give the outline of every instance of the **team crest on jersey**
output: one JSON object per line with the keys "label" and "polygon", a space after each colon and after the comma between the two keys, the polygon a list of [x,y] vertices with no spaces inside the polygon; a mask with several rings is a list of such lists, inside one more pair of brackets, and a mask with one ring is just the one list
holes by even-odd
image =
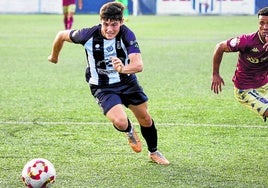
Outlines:
{"label": "team crest on jersey", "polygon": [[113,51],[113,47],[111,46],[109,46],[105,49],[109,52]]}

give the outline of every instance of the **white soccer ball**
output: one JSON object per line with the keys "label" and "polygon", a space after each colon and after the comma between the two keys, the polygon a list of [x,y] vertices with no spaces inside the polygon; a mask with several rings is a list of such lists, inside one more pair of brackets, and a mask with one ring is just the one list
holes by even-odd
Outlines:
{"label": "white soccer ball", "polygon": [[29,161],[24,167],[22,171],[22,180],[26,187],[31,188],[50,188],[55,181],[56,177],[56,171],[53,164],[49,161],[46,159],[41,158],[37,158]]}

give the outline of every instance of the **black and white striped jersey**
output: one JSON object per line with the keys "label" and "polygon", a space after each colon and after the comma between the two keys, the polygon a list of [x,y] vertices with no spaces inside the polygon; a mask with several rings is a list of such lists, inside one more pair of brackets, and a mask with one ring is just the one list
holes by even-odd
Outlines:
{"label": "black and white striped jersey", "polygon": [[79,30],[75,30],[71,31],[70,36],[71,40],[75,43],[83,45],[85,49],[87,60],[88,65],[87,69],[86,74],[87,81],[91,84],[101,86],[105,86],[117,83],[123,82],[132,78],[136,79],[135,74],[119,74],[113,67],[111,62],[110,57],[115,56],[121,59],[124,65],[129,64],[128,54],[135,53],[140,53],[139,45],[136,40],[135,34],[126,26],[122,25],[118,34],[114,39],[108,40],[104,38],[101,34],[101,25],[97,25],[90,28],[84,28]]}

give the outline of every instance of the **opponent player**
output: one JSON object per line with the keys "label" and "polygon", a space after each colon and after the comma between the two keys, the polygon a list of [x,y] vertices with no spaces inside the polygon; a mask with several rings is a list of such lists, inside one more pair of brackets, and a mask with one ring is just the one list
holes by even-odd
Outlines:
{"label": "opponent player", "polygon": [[[66,30],[69,29],[71,29],[74,21],[74,16],[76,8],[76,0],[63,0],[62,3],[63,6],[64,24]],[[82,9],[83,5],[83,1],[82,0],[78,0],[78,8],[81,9]]]}
{"label": "opponent player", "polygon": [[219,72],[222,59],[224,53],[233,52],[239,52],[237,63],[236,70],[233,77],[234,89],[234,93],[237,100],[242,104],[246,106],[254,111],[264,118],[265,122],[268,115],[268,80],[267,76],[268,72],[268,7],[264,7],[258,11],[258,31],[253,33],[246,34],[223,41],[217,44],[214,51],[213,58],[213,67],[211,88],[217,95],[222,89],[222,85],[224,85],[224,81],[221,76]]}
{"label": "opponent player", "polygon": [[85,28],[78,30],[65,30],[58,33],[54,41],[51,54],[47,59],[53,63],[57,63],[59,54],[65,41],[83,45],[85,49],[88,62],[88,67],[86,71],[86,78],[89,84],[92,94],[101,108],[104,114],[112,123],[116,130],[126,133],[130,145],[135,152],[141,152],[141,143],[135,130],[125,111],[124,106],[129,108],[132,111],[140,125],[142,135],[147,143],[149,152],[149,156],[153,162],[164,165],[168,165],[169,161],[158,151],[157,144],[158,139],[155,124],[148,111],[147,97],[139,83],[135,74],[143,70],[143,63],[138,43],[134,34],[128,27],[123,24],[123,16],[124,6],[120,3],[114,2],[110,2],[103,5],[100,10],[100,20],[101,24],[89,28]]}

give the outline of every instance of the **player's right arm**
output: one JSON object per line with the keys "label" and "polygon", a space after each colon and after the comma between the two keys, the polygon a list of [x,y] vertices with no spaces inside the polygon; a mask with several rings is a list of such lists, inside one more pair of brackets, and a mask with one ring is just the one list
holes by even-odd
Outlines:
{"label": "player's right arm", "polygon": [[211,90],[212,90],[217,94],[222,91],[222,85],[224,85],[225,84],[223,79],[220,75],[220,66],[223,56],[224,52],[229,52],[229,49],[227,45],[227,41],[223,41],[219,43],[215,47],[213,55],[212,70],[212,77]]}
{"label": "player's right arm", "polygon": [[69,36],[71,31],[72,30],[62,30],[64,31],[59,31],[54,40],[52,47],[51,53],[48,57],[48,61],[49,61],[56,64],[58,62],[58,58],[61,50],[65,41],[70,42],[72,42]]}

